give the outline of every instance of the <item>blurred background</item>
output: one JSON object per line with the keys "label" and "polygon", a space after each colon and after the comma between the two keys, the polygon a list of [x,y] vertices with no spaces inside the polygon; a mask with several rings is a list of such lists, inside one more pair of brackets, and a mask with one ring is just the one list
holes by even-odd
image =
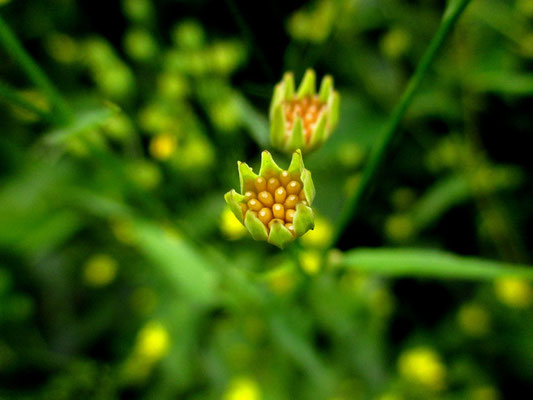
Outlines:
{"label": "blurred background", "polygon": [[[527,281],[509,277],[484,282],[411,278],[391,279],[338,266],[344,251],[360,247],[421,247],[513,263],[531,263],[533,228],[531,133],[533,101],[533,2],[529,0],[473,0],[440,53],[402,123],[401,135],[359,212],[336,246],[323,257],[347,197],[356,189],[369,151],[440,23],[446,2],[434,0],[332,0],[255,2],[232,0],[126,0],[120,1],[0,0],[0,399],[215,399],[238,400],[283,399],[457,399],[490,400],[520,398],[533,389],[533,288]],[[293,71],[298,81],[308,67],[333,76],[341,97],[340,126],[321,150],[304,158],[316,184],[316,229],[285,251],[252,239],[226,207],[222,194],[238,186],[237,159],[258,168],[260,152],[269,147],[267,114],[273,87],[285,71]],[[15,36],[32,57],[17,52]],[[284,168],[289,160],[275,153]]]}

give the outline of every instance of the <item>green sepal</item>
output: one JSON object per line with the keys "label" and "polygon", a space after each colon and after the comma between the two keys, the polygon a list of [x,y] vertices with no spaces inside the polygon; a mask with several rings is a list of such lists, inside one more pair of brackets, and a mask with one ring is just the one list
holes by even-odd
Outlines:
{"label": "green sepal", "polygon": [[266,241],[268,238],[268,234],[267,229],[265,226],[254,213],[249,210],[246,214],[244,221],[244,224],[250,233],[253,239],[259,241]]}
{"label": "green sepal", "polygon": [[299,115],[295,120],[292,131],[290,135],[288,143],[286,145],[286,150],[290,151],[294,151],[296,149],[303,148],[305,145],[303,125],[303,120]]}
{"label": "green sepal", "polygon": [[244,222],[243,214],[240,205],[244,200],[244,196],[238,193],[233,189],[225,194],[224,198],[234,215],[238,218],[241,223],[245,223]]}
{"label": "green sepal", "polygon": [[302,180],[304,193],[309,206],[311,206],[315,196],[315,188],[312,180],[312,176],[310,171],[306,169],[304,169],[301,174],[300,177],[301,182]]}
{"label": "green sepal", "polygon": [[319,92],[319,100],[322,102],[327,102],[331,93],[333,90],[333,79],[330,75],[326,75],[322,80]]}
{"label": "green sepal", "polygon": [[280,249],[284,249],[285,245],[295,240],[295,236],[279,221],[273,221],[268,238],[268,242],[280,248]]}
{"label": "green sepal", "polygon": [[300,99],[306,96],[311,96],[315,95],[316,91],[316,76],[314,70],[308,69],[305,73],[297,92],[297,98]]}
{"label": "green sepal", "polygon": [[300,176],[304,168],[304,167],[301,150],[300,149],[296,149],[293,154],[288,170],[291,175],[293,175]]}
{"label": "green sepal", "polygon": [[294,76],[292,72],[286,72],[283,77],[282,84],[283,82],[284,90],[284,98],[285,100],[289,100],[293,98],[294,96],[295,89]]}
{"label": "green sepal", "polygon": [[327,135],[328,137],[337,125],[339,117],[340,97],[338,92],[334,91],[330,96],[328,100],[328,111],[329,113]]}
{"label": "green sepal", "polygon": [[328,118],[327,112],[322,112],[319,117],[314,130],[311,137],[308,150],[310,151],[322,145],[326,139],[327,133],[326,133]]}
{"label": "green sepal", "polygon": [[283,148],[285,139],[285,117],[283,112],[283,108],[282,104],[278,104],[274,109],[271,118],[270,136],[272,145],[276,148],[281,149]]}
{"label": "green sepal", "polygon": [[267,178],[274,176],[278,176],[283,170],[276,164],[272,157],[271,153],[265,150],[262,153],[261,165],[259,173],[260,176]]}
{"label": "green sepal", "polygon": [[239,161],[238,164],[239,177],[241,193],[245,193],[248,190],[254,188],[254,181],[257,179],[258,175],[254,173],[252,169],[245,163]]}
{"label": "green sepal", "polygon": [[314,229],[314,214],[311,208],[299,202],[296,206],[296,211],[294,215],[293,224],[295,231],[296,236],[299,237],[306,233],[309,229]]}
{"label": "green sepal", "polygon": [[285,90],[283,83],[278,83],[275,87],[274,92],[272,97],[272,101],[270,106],[269,113],[270,118],[274,117],[273,116],[273,113],[276,107],[281,104],[282,101],[284,100]]}

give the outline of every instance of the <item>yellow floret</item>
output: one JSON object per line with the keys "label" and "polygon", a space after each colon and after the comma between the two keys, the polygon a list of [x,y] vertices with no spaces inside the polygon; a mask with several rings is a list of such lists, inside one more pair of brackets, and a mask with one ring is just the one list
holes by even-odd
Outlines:
{"label": "yellow floret", "polygon": [[116,275],[117,263],[110,255],[100,254],[94,256],[86,263],[84,271],[84,279],[88,285],[98,287],[105,286],[113,281]]}
{"label": "yellow floret", "polygon": [[241,238],[245,235],[247,231],[245,227],[244,227],[227,206],[222,213],[220,223],[220,228],[224,236],[230,240],[236,240]]}
{"label": "yellow floret", "polygon": [[175,136],[170,134],[161,134],[156,136],[151,140],[149,149],[151,155],[155,158],[163,161],[169,159],[175,151],[177,146],[177,142]]}
{"label": "yellow floret", "polygon": [[429,347],[419,347],[408,350],[401,355],[398,361],[398,367],[401,375],[408,380],[424,386],[429,389],[437,391],[443,389],[445,385],[446,369],[437,353]]}
{"label": "yellow floret", "polygon": [[261,400],[261,395],[259,387],[256,382],[250,378],[244,377],[238,377],[233,380],[224,396],[224,400]]}
{"label": "yellow floret", "polygon": [[301,238],[301,242],[303,246],[310,247],[317,247],[321,248],[325,247],[330,243],[333,233],[333,227],[330,222],[326,218],[319,216],[315,216],[315,226],[314,230],[309,231]]}
{"label": "yellow floret", "polygon": [[515,278],[503,278],[495,281],[494,287],[497,298],[504,304],[510,307],[517,308],[525,308],[531,305],[533,298],[533,290],[530,284],[522,280]]}
{"label": "yellow floret", "polygon": [[315,275],[320,271],[322,264],[322,259],[320,251],[314,251],[306,251],[301,253],[299,257],[300,263],[302,268],[307,274],[311,275]]}
{"label": "yellow floret", "polygon": [[170,339],[169,334],[165,327],[160,322],[149,322],[139,332],[135,346],[135,353],[139,356],[147,360],[154,361],[161,359],[167,354],[170,346]]}

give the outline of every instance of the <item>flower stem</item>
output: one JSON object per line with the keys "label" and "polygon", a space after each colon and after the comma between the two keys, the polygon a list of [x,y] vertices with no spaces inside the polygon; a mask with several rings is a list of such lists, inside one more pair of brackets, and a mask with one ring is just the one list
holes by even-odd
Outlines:
{"label": "flower stem", "polygon": [[19,64],[33,82],[37,86],[46,94],[58,118],[62,122],[68,122],[71,118],[71,112],[68,105],[59,92],[41,69],[24,48],[0,15],[0,42],[6,50]]}
{"label": "flower stem", "polygon": [[376,142],[371,150],[367,164],[363,172],[360,183],[355,191],[349,198],[336,226],[336,230],[330,245],[334,246],[340,238],[343,232],[355,215],[358,210],[361,201],[364,195],[368,190],[370,184],[376,175],[393,141],[398,135],[398,127],[425,75],[443,43],[466,7],[471,0],[451,0],[445,12],[440,26],[423,56],[416,69],[398,103],[394,109],[386,125],[379,135]]}

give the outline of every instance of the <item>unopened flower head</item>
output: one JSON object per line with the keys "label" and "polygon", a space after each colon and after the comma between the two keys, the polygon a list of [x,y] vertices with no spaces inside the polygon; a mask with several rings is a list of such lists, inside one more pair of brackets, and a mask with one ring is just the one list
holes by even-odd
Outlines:
{"label": "unopened flower head", "polygon": [[225,195],[225,199],[234,214],[248,230],[254,239],[266,241],[283,249],[286,244],[301,236],[314,227],[314,214],[311,206],[315,193],[310,171],[305,169],[300,149],[295,151],[288,170],[283,170],[276,164],[268,151],[263,151],[259,176],[245,163],[238,162],[241,193],[232,190]]}
{"label": "unopened flower head", "polygon": [[282,81],[275,88],[270,109],[271,131],[271,143],[273,147],[281,151],[290,152],[300,149],[305,153],[312,151],[318,148],[325,142],[337,125],[339,113],[339,94],[334,89],[332,76],[325,76],[322,80],[319,90],[316,94],[316,80],[315,71],[308,69],[297,91],[295,87],[294,78],[291,72],[285,74]]}

